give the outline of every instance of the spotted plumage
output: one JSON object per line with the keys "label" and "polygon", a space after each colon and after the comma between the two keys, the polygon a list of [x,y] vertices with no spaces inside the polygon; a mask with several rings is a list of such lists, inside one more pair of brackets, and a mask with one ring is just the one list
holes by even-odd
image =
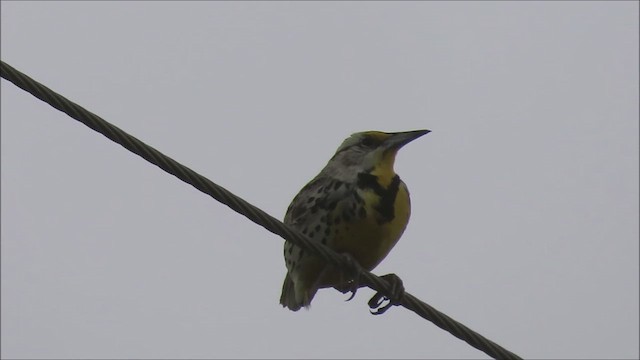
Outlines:
{"label": "spotted plumage", "polygon": [[[394,171],[393,167],[397,151],[407,143],[429,132],[428,129],[397,133],[387,133],[372,131],[353,134],[342,143],[334,155],[320,173],[301,189],[288,208],[284,222],[300,231],[312,240],[326,245],[339,253],[348,254],[367,270],[371,270],[382,261],[400,238],[408,222],[410,215],[409,193],[405,184]],[[327,287],[344,288],[347,280],[342,273],[319,258],[306,252],[289,242],[285,242],[284,255],[287,272],[284,282],[280,302],[283,306],[295,311],[309,306],[318,289]]]}

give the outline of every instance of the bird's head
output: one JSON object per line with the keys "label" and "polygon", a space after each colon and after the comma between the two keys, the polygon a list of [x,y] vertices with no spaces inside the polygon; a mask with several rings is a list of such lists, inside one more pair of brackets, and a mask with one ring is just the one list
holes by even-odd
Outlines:
{"label": "bird's head", "polygon": [[370,131],[355,133],[343,141],[327,165],[326,170],[330,170],[335,175],[339,177],[348,177],[355,176],[360,172],[369,173],[378,176],[383,184],[390,181],[395,174],[393,167],[396,155],[399,149],[408,143],[430,132],[430,130],[416,130],[406,132],[388,133],[377,131]]}

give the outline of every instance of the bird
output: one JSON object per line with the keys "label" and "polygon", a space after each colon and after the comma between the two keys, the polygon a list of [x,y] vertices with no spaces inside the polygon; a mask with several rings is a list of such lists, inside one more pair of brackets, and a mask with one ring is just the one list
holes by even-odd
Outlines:
{"label": "bird", "polygon": [[[390,133],[379,131],[369,131],[354,133],[345,139],[318,175],[305,185],[293,199],[285,214],[284,223],[316,242],[320,242],[368,271],[373,270],[388,254],[401,237],[409,221],[411,209],[409,192],[406,185],[394,171],[394,164],[398,151],[406,144],[430,132],[430,130],[415,130],[411,131]],[[295,311],[308,307],[319,289],[332,287],[344,293],[351,290],[353,299],[358,286],[356,279],[289,241],[284,242],[284,256],[287,272],[283,283],[280,304],[285,308]],[[387,280],[396,280],[402,282],[393,273]]]}

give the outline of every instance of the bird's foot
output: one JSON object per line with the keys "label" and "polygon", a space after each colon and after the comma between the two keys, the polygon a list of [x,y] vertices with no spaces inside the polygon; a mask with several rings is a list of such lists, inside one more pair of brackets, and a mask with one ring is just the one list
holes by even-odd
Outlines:
{"label": "bird's foot", "polygon": [[358,289],[363,286],[359,282],[360,274],[359,265],[357,261],[350,254],[346,253],[341,254],[349,265],[346,270],[341,271],[341,279],[340,284],[334,287],[334,288],[342,293],[352,292],[350,296],[346,301],[352,300],[355,296]]}
{"label": "bird's foot", "polygon": [[[368,305],[369,305],[371,314],[378,315],[385,313],[391,306],[399,305],[403,297],[405,292],[402,280],[395,274],[391,273],[386,275],[381,276],[381,278],[388,282],[391,288],[391,292],[390,297],[378,292],[369,300]],[[386,305],[382,306],[385,301],[389,301]]]}

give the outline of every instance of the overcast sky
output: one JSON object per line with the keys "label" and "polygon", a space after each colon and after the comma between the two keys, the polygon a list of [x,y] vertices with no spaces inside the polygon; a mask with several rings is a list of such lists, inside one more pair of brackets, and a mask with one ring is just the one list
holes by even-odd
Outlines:
{"label": "overcast sky", "polygon": [[[292,198],[324,165],[344,138],[355,131],[429,129],[433,131],[400,151],[395,168],[412,192],[413,216],[401,241],[374,273],[398,273],[409,292],[517,354],[529,358],[638,358],[638,237],[638,2],[214,2],[1,2],[1,59],[280,219]],[[320,290],[309,311],[289,312],[278,304],[285,268],[282,252],[283,240],[2,79],[1,86],[2,358],[486,358],[483,354],[404,308],[395,308],[378,317],[370,316],[366,303],[374,292],[363,288],[351,302],[334,290]]]}

